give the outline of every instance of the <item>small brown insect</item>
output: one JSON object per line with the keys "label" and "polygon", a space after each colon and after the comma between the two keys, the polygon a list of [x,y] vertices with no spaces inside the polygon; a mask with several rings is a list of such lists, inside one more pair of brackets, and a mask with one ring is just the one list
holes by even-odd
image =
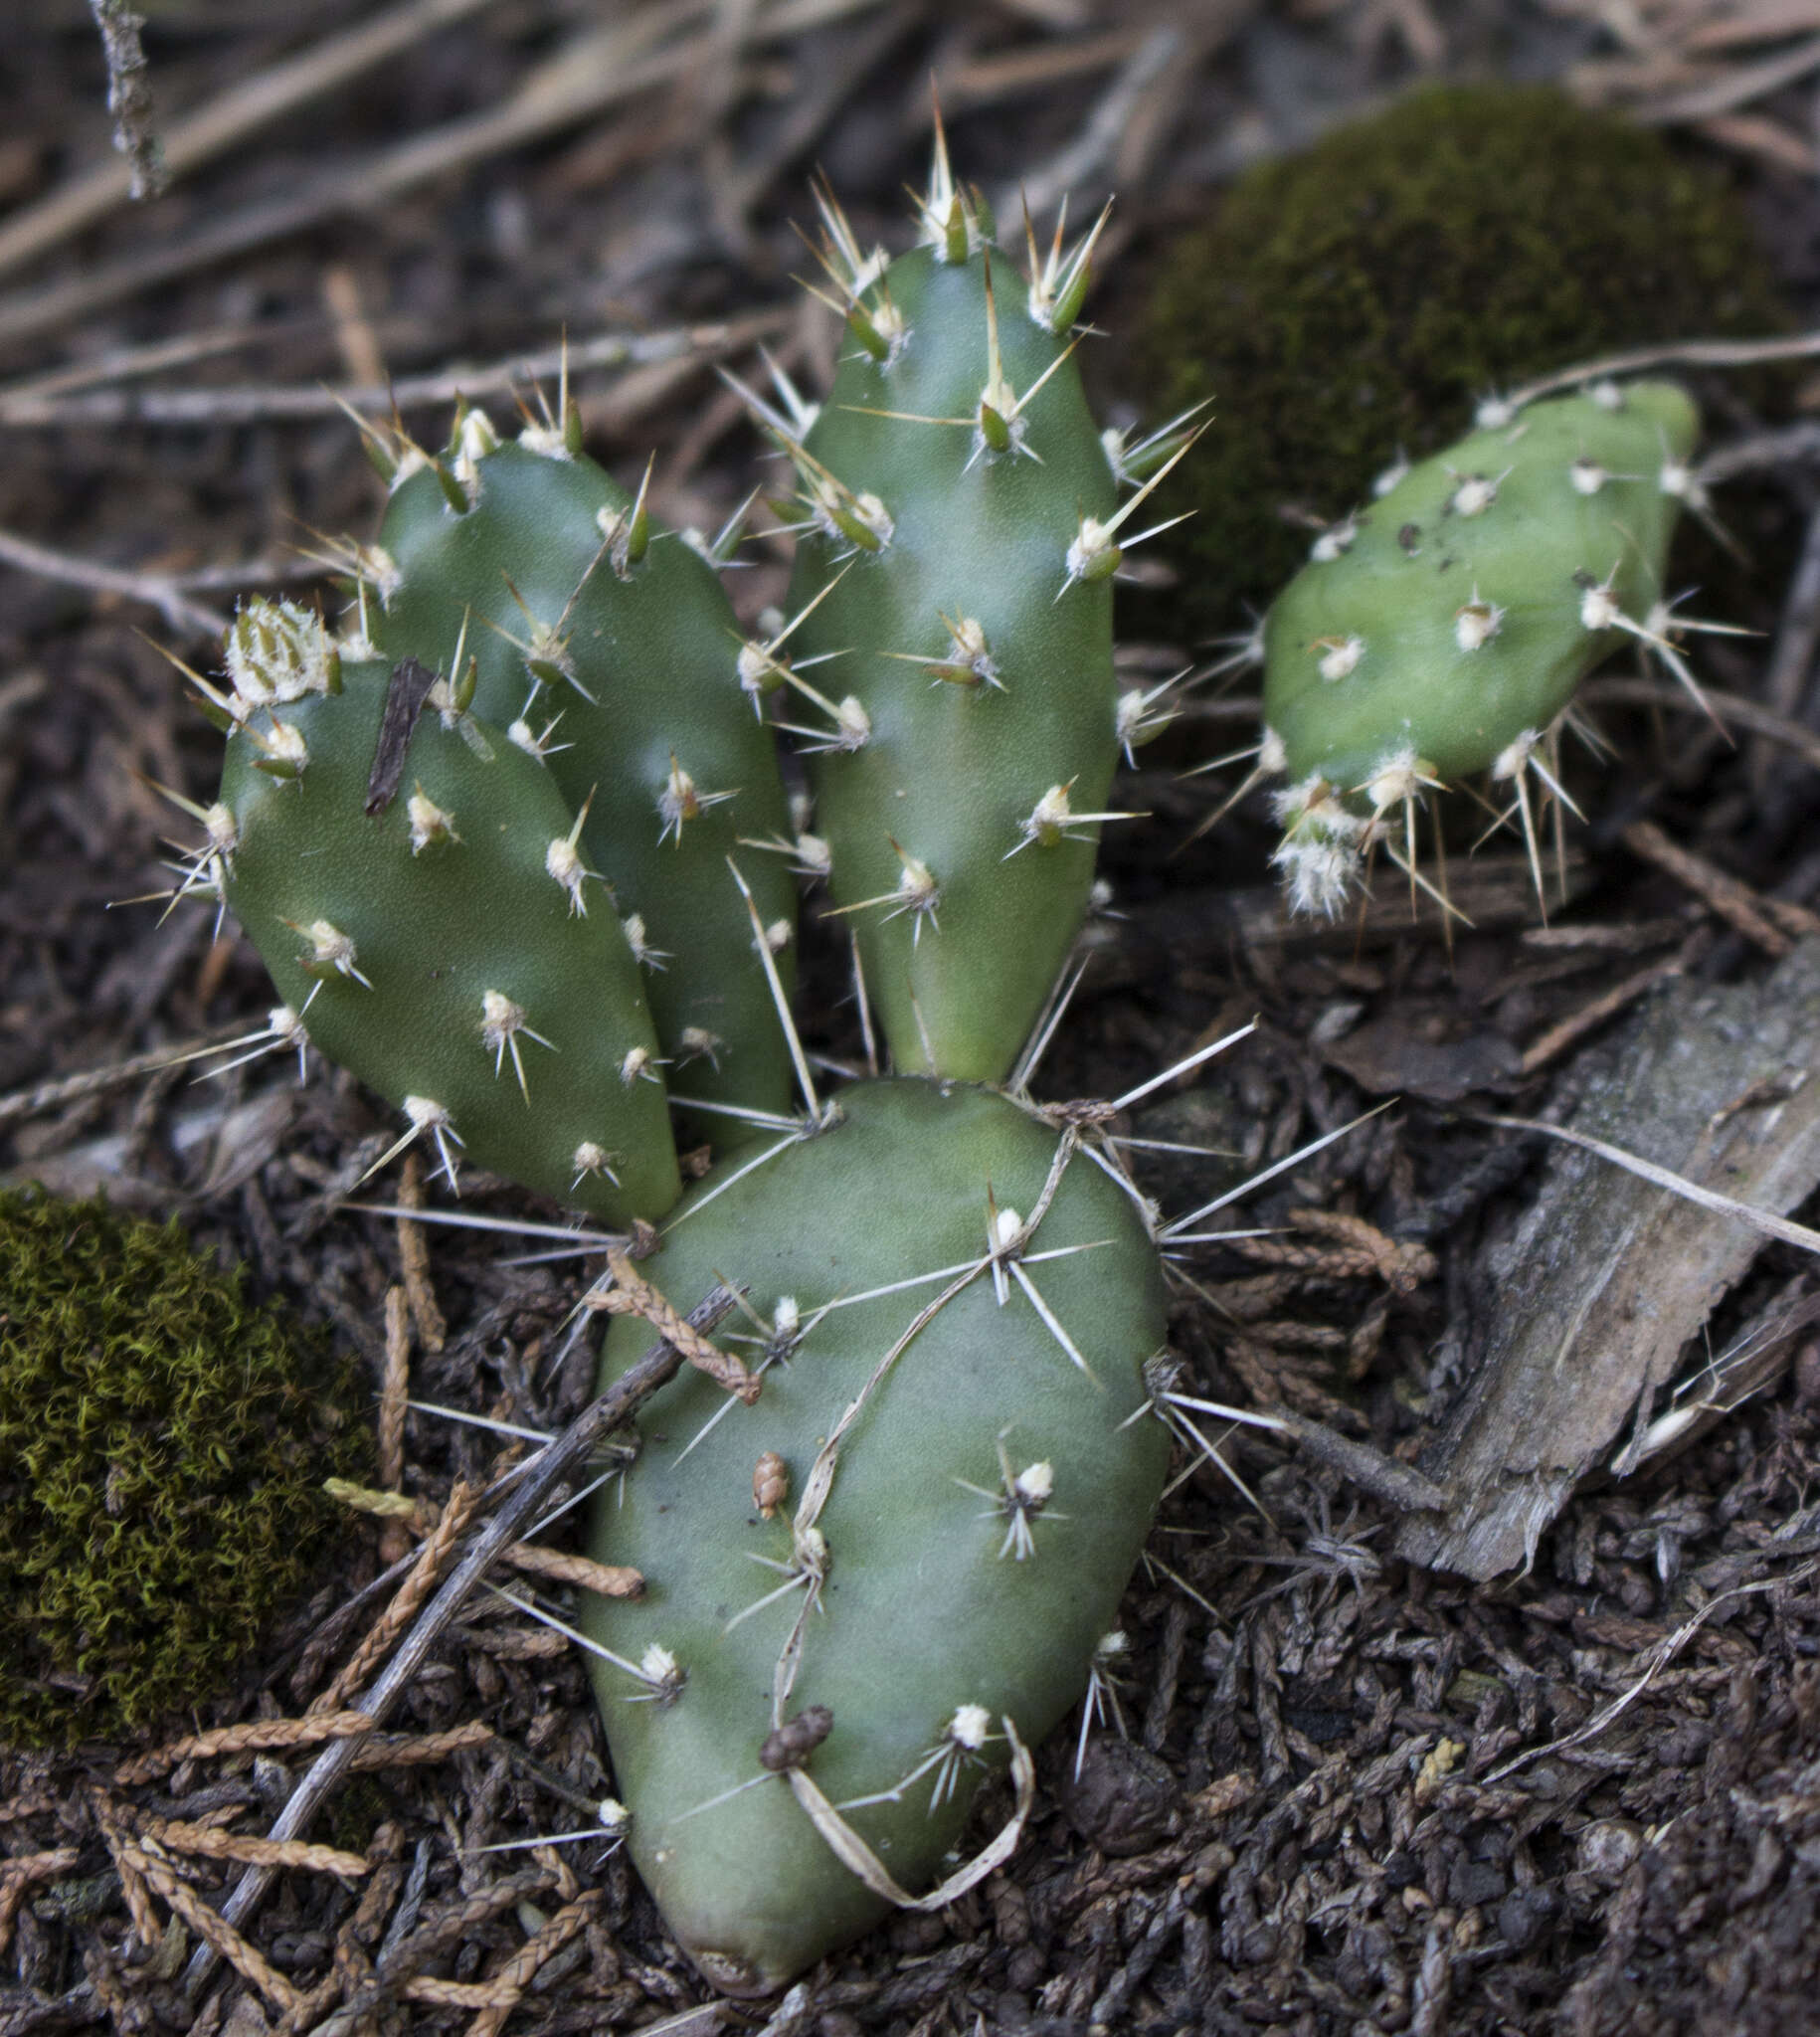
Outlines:
{"label": "small brown insect", "polygon": [[768,1520],[774,1518],[776,1511],[789,1497],[790,1480],[788,1467],[781,1455],[773,1451],[766,1451],[758,1458],[753,1475],[753,1498],[762,1518]]}
{"label": "small brown insect", "polygon": [[759,1758],[761,1766],[774,1773],[801,1766],[815,1750],[828,1737],[833,1723],[832,1712],[826,1706],[810,1706],[787,1721],[769,1735],[761,1747]]}

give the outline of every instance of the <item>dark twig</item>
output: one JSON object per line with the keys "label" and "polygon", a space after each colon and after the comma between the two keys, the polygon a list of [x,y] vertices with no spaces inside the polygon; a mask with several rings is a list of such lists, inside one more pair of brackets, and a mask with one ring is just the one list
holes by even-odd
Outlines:
{"label": "dark twig", "polygon": [[[489,1567],[503,1555],[550,1493],[606,1435],[625,1424],[641,1403],[675,1376],[684,1360],[674,1344],[658,1343],[518,1472],[501,1504],[399,1644],[387,1666],[365,1695],[352,1700],[352,1707],[382,1722],[423,1666],[434,1644]],[[301,1835],[353,1759],[352,1741],[331,1744],[312,1763],[270,1830],[271,1839],[285,1839]],[[244,1873],[221,1909],[231,1926],[242,1926],[270,1888],[273,1870],[254,1866]],[[705,1335],[734,1307],[733,1293],[718,1284],[685,1320],[691,1329]],[[193,1953],[184,1981],[193,2000],[214,1971],[215,1953],[204,1944]]]}

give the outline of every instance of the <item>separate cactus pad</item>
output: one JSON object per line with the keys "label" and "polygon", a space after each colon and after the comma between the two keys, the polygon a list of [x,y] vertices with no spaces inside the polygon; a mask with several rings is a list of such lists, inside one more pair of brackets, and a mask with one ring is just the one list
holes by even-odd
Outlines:
{"label": "separate cactus pad", "polygon": [[590,878],[576,845],[576,822],[544,765],[515,747],[502,731],[457,708],[442,681],[408,735],[393,797],[369,794],[393,674],[385,664],[337,663],[313,618],[260,604],[242,614],[229,645],[231,734],[211,833],[232,905],[287,1003],[281,1020],[399,1106],[452,1172],[463,1157],[613,1222],[661,1215],[680,1188],[657,1051],[637,965],[600,882]]}
{"label": "separate cactus pad", "polygon": [[983,1080],[1003,1078],[1039,1012],[1087,909],[1098,829],[1119,746],[1110,630],[1115,480],[1081,389],[1067,334],[1085,284],[1086,253],[1023,278],[992,245],[980,213],[953,190],[940,154],[920,247],[891,264],[861,257],[832,205],[827,259],[857,338],[805,440],[785,439],[798,467],[805,516],[791,604],[803,620],[789,647],[799,670],[815,656],[825,727],[793,673],[788,720],[808,730],[818,833],[828,843],[836,909],[852,916],[869,993],[899,1068]]}
{"label": "separate cactus pad", "polygon": [[[763,1372],[762,1395],[745,1406],[690,1372],[645,1405],[638,1459],[597,1505],[591,1553],[644,1573],[641,1601],[592,1601],[586,1625],[613,1657],[592,1664],[635,1858],[676,1937],[715,1983],[735,1993],[764,1993],[876,1921],[890,1903],[838,1856],[804,1801],[818,1791],[904,1891],[923,1891],[958,1837],[978,1781],[1017,1740],[1032,1747],[1080,1696],[1159,1500],[1169,1450],[1163,1425],[1148,1414],[1144,1367],[1165,1340],[1165,1299],[1158,1256],[1132,1199],[1051,1125],[993,1091],[900,1078],[843,1091],[840,1121],[746,1173],[704,1182],[678,1206],[641,1274],[679,1311],[694,1307],[721,1278],[745,1291],[719,1335]],[[645,1324],[626,1319],[610,1331],[603,1379],[617,1378],[650,1341]]]}
{"label": "separate cactus pad", "polygon": [[1297,906],[1332,911],[1344,895],[1360,847],[1426,789],[1483,772],[1514,786],[1528,816],[1524,776],[1586,672],[1627,642],[1642,643],[1682,671],[1661,587],[1670,535],[1694,483],[1687,464],[1698,426],[1693,404],[1677,386],[1646,382],[1531,404],[1385,482],[1375,500],[1320,535],[1309,562],[1269,611],[1264,628],[1264,765],[1289,777],[1279,803],[1287,831],[1282,859]]}

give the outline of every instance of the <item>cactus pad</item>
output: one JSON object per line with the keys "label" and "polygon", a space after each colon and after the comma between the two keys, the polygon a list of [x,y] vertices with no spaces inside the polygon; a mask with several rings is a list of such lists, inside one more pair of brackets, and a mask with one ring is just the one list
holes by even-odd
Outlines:
{"label": "cactus pad", "polygon": [[[689,1373],[646,1405],[639,1458],[595,1514],[593,1554],[642,1570],[649,1588],[639,1602],[591,1601],[588,1630],[620,1659],[592,1664],[637,1862],[674,1932],[706,1973],[731,1992],[764,1992],[867,1927],[889,1904],[835,1855],[788,1772],[797,1763],[903,1889],[922,1890],[957,1837],[979,1778],[1007,1756],[1006,1720],[1032,1746],[1080,1695],[1158,1502],[1168,1453],[1164,1427],[1147,1416],[1143,1368],[1165,1337],[1160,1263],[1132,1201],[1096,1166],[1044,1121],[992,1091],[901,1078],[847,1089],[839,1122],[735,1180],[705,1183],[679,1205],[642,1274],[679,1310],[694,1306],[721,1276],[745,1289],[749,1359],[764,1366],[764,1393],[748,1407]],[[616,1378],[649,1341],[643,1324],[628,1320],[610,1331],[603,1377]]]}
{"label": "cactus pad", "polygon": [[1288,831],[1282,856],[1296,905],[1332,911],[1344,894],[1359,849],[1391,812],[1412,805],[1422,790],[1485,771],[1523,791],[1523,774],[1586,672],[1626,642],[1642,642],[1672,660],[1674,623],[1660,597],[1668,542],[1690,484],[1687,465],[1698,423],[1692,402],[1674,385],[1641,383],[1533,404],[1400,474],[1371,502],[1317,538],[1309,562],[1273,606],[1264,624],[1266,764],[1290,779],[1279,802]]}
{"label": "cactus pad", "polygon": [[854,346],[795,456],[806,513],[792,602],[805,619],[792,651],[828,657],[815,681],[840,708],[809,759],[837,910],[852,914],[868,989],[899,1068],[991,1081],[1003,1077],[1039,1011],[1087,908],[1097,832],[1118,749],[1110,604],[1114,478],[1085,402],[1066,336],[1086,283],[1086,257],[1037,269],[1028,284],[992,245],[985,221],[951,186],[940,151],[921,246],[893,263],[861,257],[832,205],[826,266],[840,287]]}
{"label": "cactus pad", "polygon": [[[330,689],[308,618],[274,630],[269,609],[243,613],[230,648],[233,719],[215,828],[228,898],[287,1002],[290,1025],[399,1106],[452,1172],[462,1157],[612,1221],[661,1215],[679,1189],[656,1045],[637,965],[599,884],[577,865],[573,818],[545,767],[477,717],[455,709],[442,686],[411,732],[396,795],[375,814],[366,809],[391,674],[385,665],[348,662]],[[286,666],[261,646],[266,639],[303,648]]]}

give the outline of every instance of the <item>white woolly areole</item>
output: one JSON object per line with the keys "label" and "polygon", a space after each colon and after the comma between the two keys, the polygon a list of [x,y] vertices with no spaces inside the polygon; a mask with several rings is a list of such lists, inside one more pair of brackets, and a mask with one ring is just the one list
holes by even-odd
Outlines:
{"label": "white woolly areole", "polygon": [[1424,782],[1432,775],[1410,744],[1381,757],[1372,771],[1365,789],[1375,811],[1380,814],[1416,797]]}
{"label": "white woolly areole", "polygon": [[1039,1461],[1026,1467],[1016,1475],[1013,1481],[1013,1489],[1016,1497],[1027,1506],[1039,1507],[1048,1501],[1053,1494],[1054,1478],[1052,1465],[1046,1461]]}
{"label": "white woolly areole", "polygon": [[1266,726],[1263,731],[1258,757],[1258,770],[1268,776],[1283,776],[1288,770],[1287,750],[1283,738],[1275,731]]}
{"label": "white woolly areole", "polygon": [[448,1129],[452,1121],[445,1107],[433,1099],[418,1095],[406,1095],[400,1107],[418,1131]]}
{"label": "white woolly areole", "polygon": [[672,1652],[660,1644],[652,1643],[642,1653],[639,1666],[644,1677],[653,1684],[668,1682],[674,1680],[678,1672],[677,1660]]}
{"label": "white woolly areole", "polygon": [[1579,618],[1582,625],[1588,631],[1599,632],[1618,627],[1623,618],[1623,611],[1611,586],[1602,583],[1584,590],[1580,603]]}
{"label": "white woolly areole", "polygon": [[1310,548],[1311,562],[1330,563],[1342,557],[1358,539],[1359,527],[1356,518],[1351,515],[1322,532]]}
{"label": "white woolly areole", "polygon": [[1448,501],[1448,507],[1455,513],[1463,517],[1472,517],[1482,514],[1494,504],[1498,495],[1499,481],[1483,474],[1472,474],[1460,479]]}
{"label": "white woolly areole", "polygon": [[1526,767],[1533,752],[1541,740],[1540,731],[1532,728],[1522,731],[1497,757],[1492,764],[1492,776],[1495,782],[1504,782],[1516,779]]}
{"label": "white woolly areole", "polygon": [[1569,466],[1569,476],[1576,493],[1589,497],[1598,493],[1612,476],[1602,464],[1586,456],[1579,456]]}
{"label": "white woolly areole", "polygon": [[1454,636],[1457,647],[1463,653],[1480,650],[1499,634],[1507,611],[1502,607],[1479,598],[1475,589],[1475,598],[1455,613]]}
{"label": "white woolly areole", "polygon": [[1361,636],[1354,635],[1341,639],[1318,639],[1316,648],[1323,648],[1318,667],[1322,680],[1332,683],[1345,679],[1357,668],[1365,650],[1365,642]]}
{"label": "white woolly areole", "polygon": [[1370,484],[1373,497],[1381,498],[1401,483],[1411,470],[1411,462],[1399,451],[1397,457],[1389,465],[1379,471]]}
{"label": "white woolly areole", "polygon": [[1504,430],[1516,420],[1517,407],[1507,399],[1493,395],[1482,400],[1475,411],[1474,422],[1477,430]]}
{"label": "white woolly areole", "polygon": [[551,838],[546,849],[545,862],[547,873],[569,894],[571,914],[587,915],[582,886],[588,873],[576,844],[566,836]]}
{"label": "white woolly areole", "polygon": [[1008,1206],[997,1211],[992,1221],[993,1245],[995,1250],[1002,1250],[1014,1243],[1023,1226],[1023,1219],[1017,1210]]}
{"label": "white woolly areole", "polygon": [[991,1726],[991,1715],[985,1707],[978,1704],[964,1704],[957,1708],[948,1726],[947,1737],[957,1746],[969,1751],[978,1751],[989,1737]]}
{"label": "white woolly areole", "polygon": [[792,1295],[779,1296],[774,1312],[774,1324],[777,1335],[781,1337],[795,1336],[801,1326],[801,1311],[798,1299]]}
{"label": "white woolly areole", "polygon": [[456,838],[452,816],[419,791],[414,791],[407,804],[411,845],[414,856],[433,844]]}

